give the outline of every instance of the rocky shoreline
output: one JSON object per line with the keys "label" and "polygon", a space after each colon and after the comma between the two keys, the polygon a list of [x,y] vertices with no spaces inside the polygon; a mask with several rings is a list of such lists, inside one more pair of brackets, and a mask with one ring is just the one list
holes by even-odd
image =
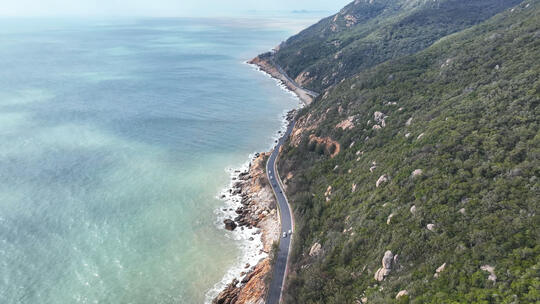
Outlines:
{"label": "rocky shoreline", "polygon": [[[274,195],[266,176],[265,167],[269,153],[259,153],[251,163],[247,171],[239,172],[235,182],[229,193],[240,197],[240,206],[234,211],[237,215],[234,219],[230,218],[223,220],[226,230],[247,229],[253,229],[255,234],[260,233],[263,246],[262,250],[267,254],[271,252],[273,243],[279,239],[280,223]],[[264,303],[267,287],[265,279],[271,270],[271,257],[268,255],[253,266],[246,264],[246,271],[242,273],[242,280],[234,279],[211,303],[223,304]]]}
{"label": "rocky shoreline", "polygon": [[[230,195],[240,197],[240,206],[235,211],[238,216],[224,220],[224,228],[231,231],[237,229],[250,229],[257,228],[256,234],[260,232],[264,252],[269,255],[262,259],[255,265],[246,265],[246,271],[242,273],[242,280],[235,279],[226,286],[212,302],[214,304],[264,304],[269,284],[267,278],[272,270],[270,254],[272,250],[272,245],[279,240],[281,228],[276,199],[267,177],[265,167],[270,152],[265,153],[257,153],[246,171],[242,172],[237,171],[237,177],[233,177],[234,182],[233,186],[229,191]],[[259,69],[280,81],[286,88],[295,93],[304,104],[312,103],[313,98],[302,89],[296,86],[272,64],[272,62],[259,56],[247,63],[256,65]],[[288,111],[286,119],[287,124],[291,122],[297,110]],[[222,196],[223,200],[227,196]]]}

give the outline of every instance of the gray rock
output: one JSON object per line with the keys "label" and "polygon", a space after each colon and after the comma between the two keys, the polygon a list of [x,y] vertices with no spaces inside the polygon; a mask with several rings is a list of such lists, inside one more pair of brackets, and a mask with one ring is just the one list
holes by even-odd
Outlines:
{"label": "gray rock", "polygon": [[411,175],[411,177],[414,177],[412,178],[420,176],[423,174],[423,170],[419,169],[417,169],[413,171]]}
{"label": "gray rock", "polygon": [[388,181],[388,179],[387,175],[383,175],[381,176],[380,176],[376,183],[376,187],[378,187],[382,184]]}
{"label": "gray rock", "polygon": [[446,266],[446,262],[444,263],[439,267],[436,269],[436,273],[434,275],[435,278],[438,278],[440,273],[444,271]]}
{"label": "gray rock", "polygon": [[406,290],[401,290],[401,292],[400,290],[396,296],[396,300],[400,298],[401,297],[406,296],[408,295],[408,291]]}
{"label": "gray rock", "polygon": [[382,259],[382,267],[377,270],[374,277],[376,281],[383,281],[390,273],[391,272],[394,258],[394,256],[392,252],[388,250],[389,251],[386,251]]}
{"label": "gray rock", "polygon": [[310,256],[317,256],[320,252],[322,248],[321,244],[320,244],[316,242],[312,246],[309,253]]}

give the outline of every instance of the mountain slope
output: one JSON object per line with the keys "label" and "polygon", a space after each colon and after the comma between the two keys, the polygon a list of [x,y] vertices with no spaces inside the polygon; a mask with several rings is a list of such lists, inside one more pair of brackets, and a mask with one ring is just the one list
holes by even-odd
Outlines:
{"label": "mountain slope", "polygon": [[471,1],[449,0],[356,0],[335,15],[322,20],[320,22],[288,40],[279,47],[275,59],[291,77],[295,78],[298,83],[316,91],[320,91],[362,70],[390,59],[414,53],[427,47],[440,38],[479,23],[509,7],[521,2],[521,0],[475,0]]}
{"label": "mountain slope", "polygon": [[[293,136],[282,152],[279,168],[295,213],[296,226],[291,269],[285,298],[288,303],[389,303],[393,301],[419,303],[532,303],[540,301],[540,134],[539,130],[540,72],[540,0],[527,1],[476,26],[446,37],[420,52],[366,68],[356,68],[352,76],[325,91],[310,105],[300,111]],[[395,300],[397,293],[405,290],[407,294]],[[327,74],[316,74],[318,80]]]}

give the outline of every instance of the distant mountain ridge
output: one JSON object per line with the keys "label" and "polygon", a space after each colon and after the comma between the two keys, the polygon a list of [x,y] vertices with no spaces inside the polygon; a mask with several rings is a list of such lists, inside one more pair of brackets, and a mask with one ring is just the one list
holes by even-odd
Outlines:
{"label": "distant mountain ridge", "polygon": [[500,1],[486,0],[463,1],[463,0],[356,0],[345,7],[338,13],[324,19],[295,36],[291,37],[278,48],[275,59],[284,69],[293,78],[300,84],[312,90],[319,91],[337,83],[346,77],[387,60],[414,53],[427,47],[442,37],[461,30],[483,21],[507,8],[518,4],[522,0],[504,0]]}

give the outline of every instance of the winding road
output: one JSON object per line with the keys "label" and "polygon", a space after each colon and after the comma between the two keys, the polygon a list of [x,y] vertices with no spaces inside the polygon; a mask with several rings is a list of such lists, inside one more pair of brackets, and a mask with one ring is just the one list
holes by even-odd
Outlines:
{"label": "winding road", "polygon": [[[276,169],[276,163],[279,156],[279,151],[282,146],[290,135],[295,125],[295,121],[291,120],[286,131],[280,139],[271,154],[266,166],[266,171],[277,200],[281,224],[281,230],[279,246],[274,266],[272,279],[267,297],[266,304],[278,304],[281,300],[282,291],[287,271],[289,254],[292,234],[287,232],[293,231],[294,225],[291,210],[286,196],[283,189],[283,186]],[[282,237],[286,232],[286,238]]]}

